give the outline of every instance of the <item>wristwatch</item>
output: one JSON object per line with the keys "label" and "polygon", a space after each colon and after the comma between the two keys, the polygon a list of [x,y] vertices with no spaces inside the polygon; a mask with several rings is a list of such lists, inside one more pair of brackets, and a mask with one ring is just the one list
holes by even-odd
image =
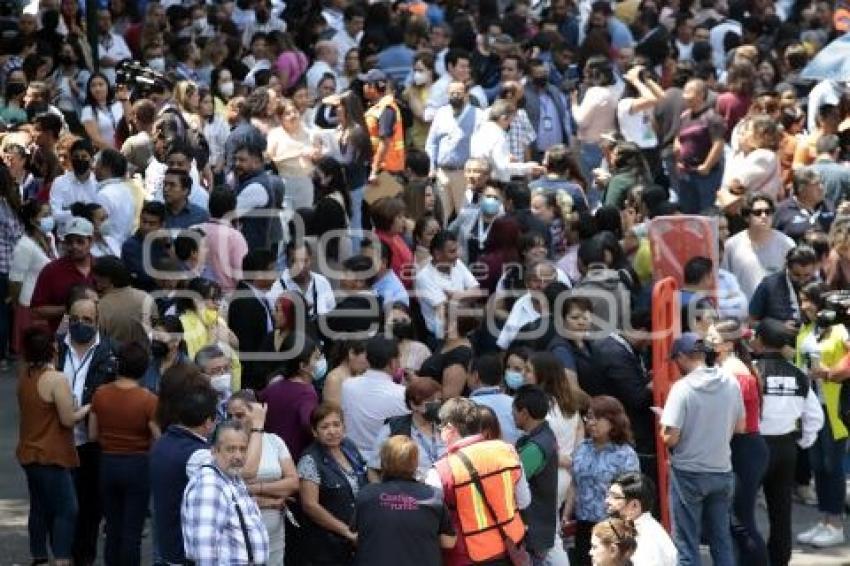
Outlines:
{"label": "wristwatch", "polygon": [[264,432],[264,429],[260,428],[251,428],[250,431],[252,433],[260,433]]}

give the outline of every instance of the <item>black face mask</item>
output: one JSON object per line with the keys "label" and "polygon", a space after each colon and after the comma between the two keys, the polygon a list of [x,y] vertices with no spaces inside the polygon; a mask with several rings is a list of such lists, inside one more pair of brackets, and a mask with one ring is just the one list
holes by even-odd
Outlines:
{"label": "black face mask", "polygon": [[159,340],[152,340],[150,348],[152,356],[156,358],[161,358],[165,357],[168,352],[169,348],[167,343],[163,341]]}
{"label": "black face mask", "polygon": [[43,102],[41,102],[28,104],[25,109],[29,120],[31,120],[36,116],[43,113],[48,111],[48,104]]}
{"label": "black face mask", "polygon": [[535,86],[539,88],[543,88],[548,84],[548,80],[547,77],[535,77],[531,80]]}
{"label": "black face mask", "polygon": [[423,415],[426,420],[433,423],[439,423],[439,411],[441,407],[441,402],[436,400],[434,401],[429,401],[425,403],[425,411]]}
{"label": "black face mask", "polygon": [[460,97],[450,97],[449,100],[450,105],[456,110],[459,110],[463,108],[464,104],[464,99]]}
{"label": "black face mask", "polygon": [[413,327],[411,321],[395,321],[390,326],[393,336],[398,340],[413,339]]}
{"label": "black face mask", "polygon": [[65,65],[72,65],[74,62],[73,57],[69,55],[63,54],[62,53],[57,59],[60,64]]}
{"label": "black face mask", "polygon": [[18,97],[26,91],[27,85],[22,82],[11,82],[6,84],[6,96],[7,100]]}
{"label": "black face mask", "polygon": [[90,160],[74,158],[71,162],[74,172],[77,176],[81,176],[87,173],[90,169]]}

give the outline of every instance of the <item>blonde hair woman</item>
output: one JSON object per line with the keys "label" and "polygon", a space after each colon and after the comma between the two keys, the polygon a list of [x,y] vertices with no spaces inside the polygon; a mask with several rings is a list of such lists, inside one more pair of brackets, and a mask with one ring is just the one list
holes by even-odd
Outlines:
{"label": "blonde hair woman", "polygon": [[267,137],[267,154],[286,186],[286,199],[291,200],[294,209],[314,206],[314,188],[311,176],[313,171],[312,159],[317,155],[310,135],[304,127],[298,109],[292,100],[283,98],[277,108],[276,116],[279,124],[270,130]]}
{"label": "blonde hair woman", "polygon": [[200,100],[200,91],[198,85],[190,81],[180,81],[175,88],[174,93],[174,100],[179,109],[184,120],[193,128],[200,130],[202,129],[202,121],[199,114]]}
{"label": "blonde hair woman", "polygon": [[734,154],[725,168],[721,189],[737,195],[746,193],[761,192],[767,193],[775,201],[779,198],[782,185],[780,164],[777,152],[780,142],[781,134],[778,122],[768,115],[763,114],[750,117],[741,134],[739,151]]}

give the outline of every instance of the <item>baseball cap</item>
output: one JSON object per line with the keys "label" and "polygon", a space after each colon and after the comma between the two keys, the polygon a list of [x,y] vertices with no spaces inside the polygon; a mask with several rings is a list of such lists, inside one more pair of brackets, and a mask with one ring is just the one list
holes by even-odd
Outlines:
{"label": "baseball cap", "polygon": [[374,83],[388,80],[387,75],[382,71],[378,69],[370,69],[367,73],[358,75],[358,79],[364,83]]}
{"label": "baseball cap", "polygon": [[695,333],[691,332],[685,332],[673,342],[669,358],[673,359],[680,354],[689,355],[695,353],[704,353],[708,350],[701,337]]}
{"label": "baseball cap", "polygon": [[65,236],[73,235],[85,237],[92,237],[94,231],[92,223],[84,218],[78,217],[74,217],[66,224],[65,231]]}
{"label": "baseball cap", "polygon": [[794,346],[796,342],[797,331],[792,330],[782,321],[772,318],[766,318],[759,321],[755,329],[755,334],[765,346],[776,348],[781,348],[785,346]]}

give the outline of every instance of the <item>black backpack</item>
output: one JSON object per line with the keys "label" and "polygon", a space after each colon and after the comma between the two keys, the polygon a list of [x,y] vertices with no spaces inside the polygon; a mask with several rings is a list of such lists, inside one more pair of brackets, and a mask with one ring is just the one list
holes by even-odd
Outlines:
{"label": "black backpack", "polygon": [[850,429],[850,383],[845,381],[841,386],[839,396],[839,404],[838,408],[839,418],[846,428]]}

